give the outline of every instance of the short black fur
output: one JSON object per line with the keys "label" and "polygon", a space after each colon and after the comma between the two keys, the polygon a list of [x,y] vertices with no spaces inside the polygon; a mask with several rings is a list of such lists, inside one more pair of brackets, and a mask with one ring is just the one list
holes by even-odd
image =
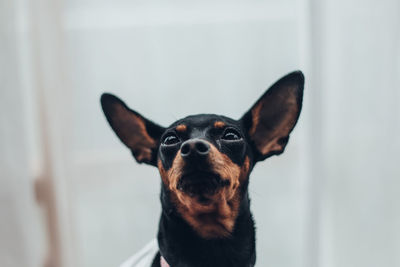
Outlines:
{"label": "short black fur", "polygon": [[[254,221],[250,209],[250,201],[248,193],[249,176],[255,164],[273,155],[278,155],[283,152],[289,139],[289,135],[296,124],[301,110],[303,97],[304,77],[300,71],[295,71],[285,76],[272,85],[243,117],[237,120],[223,116],[211,114],[202,114],[189,116],[175,122],[166,128],[157,125],[131,109],[118,98],[110,94],[102,94],[101,101],[103,110],[110,125],[122,142],[129,147],[138,162],[158,166],[160,173],[169,171],[174,165],[174,161],[180,152],[182,156],[182,146],[189,142],[205,142],[210,145],[202,146],[208,156],[205,146],[213,146],[221,156],[228,159],[234,166],[247,171],[237,190],[239,202],[233,228],[228,236],[204,237],[190,224],[180,212],[170,187],[166,185],[164,179],[161,185],[161,191],[160,198],[162,209],[157,237],[160,250],[153,260],[152,267],[160,267],[160,257],[164,258],[171,267],[251,267],[255,265],[256,258]],[[211,166],[206,159],[200,157],[200,153],[198,157],[186,158],[182,173],[212,171]],[[126,129],[132,130],[132,124],[137,127],[135,138],[142,136],[148,141],[142,142],[136,138],[134,143],[139,147],[132,147],[132,143],[126,140]],[[187,191],[192,190],[189,193],[202,195],[204,190],[194,190],[190,187],[182,186],[180,190]],[[229,183],[224,185],[213,180],[208,186],[215,187],[213,192],[219,190],[220,186],[229,186]],[[122,113],[123,119],[118,120],[120,115],[116,114],[115,109]],[[124,129],[122,121],[131,126]],[[214,180],[222,178],[211,175]],[[230,131],[229,139],[225,136]],[[126,118],[132,119],[131,123]],[[181,130],[177,128],[183,126]]]}

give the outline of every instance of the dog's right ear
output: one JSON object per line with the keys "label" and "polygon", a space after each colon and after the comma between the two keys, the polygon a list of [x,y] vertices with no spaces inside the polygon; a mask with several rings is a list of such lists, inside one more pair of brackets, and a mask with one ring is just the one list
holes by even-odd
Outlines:
{"label": "dog's right ear", "polygon": [[131,151],[136,160],[140,163],[145,163],[156,166],[158,145],[161,136],[166,129],[156,124],[145,118],[138,113],[128,108],[126,104],[114,95],[105,92],[101,97],[101,105],[104,113],[111,127],[119,138]]}
{"label": "dog's right ear", "polygon": [[304,77],[301,71],[295,71],[283,77],[270,87],[253,106],[241,119],[244,127],[247,131],[252,146],[255,153],[255,161],[261,161],[272,155],[278,155],[283,152],[288,141],[290,132],[292,131],[299,117],[302,105],[304,82]]}

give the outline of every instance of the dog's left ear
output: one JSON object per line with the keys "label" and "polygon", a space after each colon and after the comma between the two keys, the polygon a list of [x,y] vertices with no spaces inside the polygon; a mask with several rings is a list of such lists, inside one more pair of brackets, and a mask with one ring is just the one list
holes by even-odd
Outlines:
{"label": "dog's left ear", "polygon": [[264,94],[241,119],[242,124],[246,130],[255,154],[255,162],[263,160],[272,155],[282,154],[289,139],[289,135],[298,120],[302,105],[304,82],[304,77],[301,71],[296,71],[285,76],[272,85]]}
{"label": "dog's left ear", "polygon": [[135,111],[129,109],[125,103],[112,94],[104,93],[101,97],[101,103],[103,111],[110,125],[119,138],[131,151],[136,160],[140,163],[146,163],[155,166],[157,165],[157,152],[159,140],[165,129],[145,118]]}

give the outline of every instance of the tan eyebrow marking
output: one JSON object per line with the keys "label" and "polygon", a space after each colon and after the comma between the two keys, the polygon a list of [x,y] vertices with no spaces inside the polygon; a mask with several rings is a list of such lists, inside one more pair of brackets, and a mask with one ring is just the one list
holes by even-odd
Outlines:
{"label": "tan eyebrow marking", "polygon": [[183,124],[179,124],[181,125],[176,126],[176,131],[183,132],[185,132],[187,130],[187,126]]}
{"label": "tan eyebrow marking", "polygon": [[221,121],[217,121],[214,123],[214,127],[217,128],[223,128],[225,125],[225,123]]}

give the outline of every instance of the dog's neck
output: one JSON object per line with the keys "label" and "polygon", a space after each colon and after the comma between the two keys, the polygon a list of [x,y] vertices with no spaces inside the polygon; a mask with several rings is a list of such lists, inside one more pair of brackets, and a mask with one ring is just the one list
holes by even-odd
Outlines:
{"label": "dog's neck", "polygon": [[199,236],[179,214],[174,207],[170,200],[169,192],[163,185],[161,194],[162,212],[159,225],[158,240],[161,255],[162,255],[171,267],[195,267],[199,266],[240,267],[252,267],[255,263],[255,235],[254,224],[249,207],[249,200],[247,190],[245,191],[241,202],[238,216],[236,220],[234,229],[230,237],[221,239],[204,239]]}

